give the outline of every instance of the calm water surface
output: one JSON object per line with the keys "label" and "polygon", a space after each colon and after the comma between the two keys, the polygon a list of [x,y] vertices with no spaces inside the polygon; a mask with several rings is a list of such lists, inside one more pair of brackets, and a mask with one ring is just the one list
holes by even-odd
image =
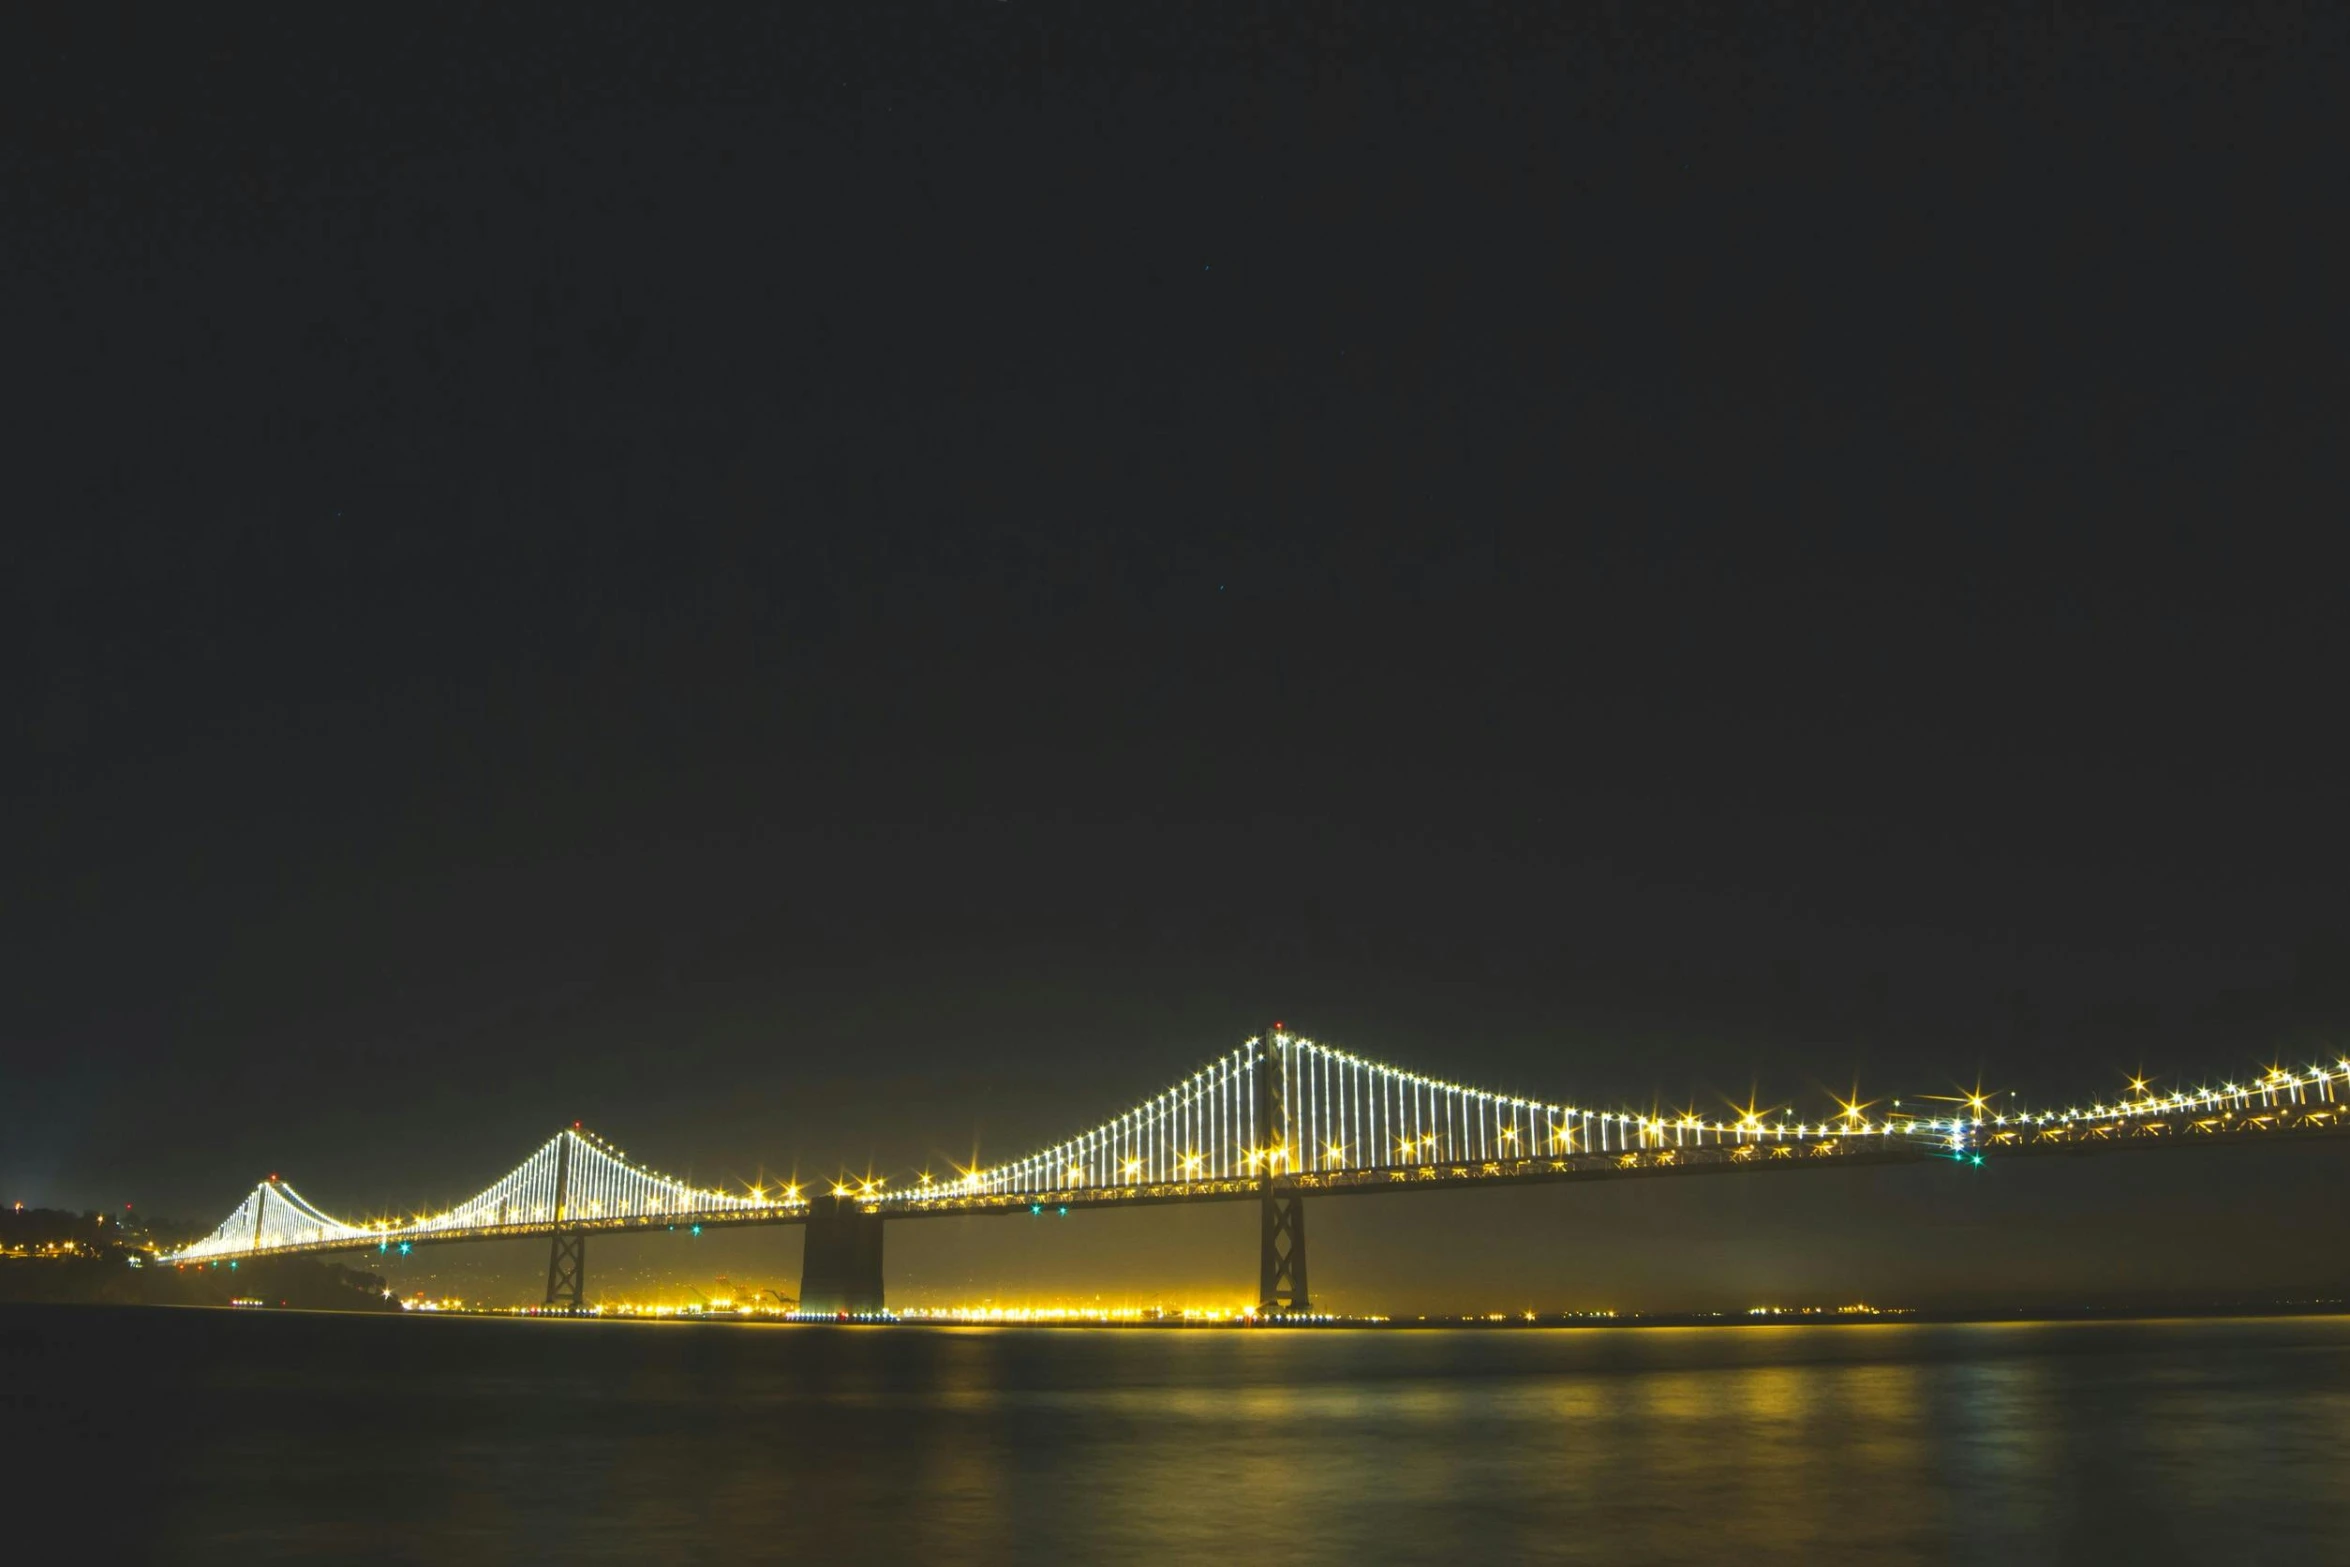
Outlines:
{"label": "calm water surface", "polygon": [[542,1322],[0,1307],[0,1424],[15,1502],[78,1519],[82,1560],[1185,1562],[1614,1561],[2350,1563],[2350,1319],[1472,1332],[1017,1331]]}

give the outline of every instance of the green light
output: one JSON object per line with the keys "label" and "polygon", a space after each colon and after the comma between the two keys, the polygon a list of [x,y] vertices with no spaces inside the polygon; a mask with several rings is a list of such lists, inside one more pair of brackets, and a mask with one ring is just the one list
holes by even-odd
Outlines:
{"label": "green light", "polygon": [[702,1232],[702,1226],[698,1223],[694,1223],[691,1228],[692,1235],[698,1237]]}
{"label": "green light", "polygon": [[1972,1164],[1979,1167],[1984,1163],[1982,1155],[1978,1153],[1972,1156]]}

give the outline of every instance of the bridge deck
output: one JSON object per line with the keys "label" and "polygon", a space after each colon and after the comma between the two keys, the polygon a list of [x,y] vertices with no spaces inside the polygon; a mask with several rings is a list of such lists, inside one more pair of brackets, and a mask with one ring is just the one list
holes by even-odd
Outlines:
{"label": "bridge deck", "polygon": [[1351,1055],[1274,1028],[1118,1115],[1028,1156],[940,1183],[890,1190],[879,1180],[834,1185],[829,1194],[707,1188],[628,1162],[625,1153],[574,1123],[474,1197],[446,1209],[393,1220],[350,1222],[317,1207],[272,1174],[210,1234],[163,1260],[184,1264],[274,1253],[355,1252],[421,1244],[558,1236],[553,1276],[574,1236],[712,1226],[815,1223],[813,1208],[875,1220],[1279,1198],[1290,1213],[1301,1196],[1892,1164],[2334,1136],[2350,1112],[2350,1058],[2297,1070],[2272,1065],[2248,1080],[2162,1092],[2137,1079],[2117,1101],[2034,1112],[2004,1093],[1928,1100],[1870,1117],[1868,1104],[1839,1102],[1840,1114],[1790,1124],[1786,1108],[1708,1120],[1695,1112],[1607,1111],[1489,1092]]}
{"label": "bridge deck", "polygon": [[[1488,1186],[1947,1162],[1974,1157],[2081,1156],[2117,1151],[2258,1142],[2270,1144],[2350,1135],[2350,1116],[2332,1104],[2263,1114],[2161,1118],[2082,1129],[2066,1126],[1986,1128],[1964,1152],[1933,1141],[1878,1137],[1746,1142],[1481,1161],[1444,1161],[1287,1175],[1271,1183],[1277,1192],[1337,1196]],[[1030,1212],[1038,1208],[1122,1207],[1165,1203],[1250,1200],[1264,1189],[1255,1179],[1107,1187],[1087,1187],[1005,1194],[943,1193],[935,1197],[895,1197],[862,1205],[889,1218],[944,1217]]]}
{"label": "bridge deck", "polygon": [[[1982,1159],[2003,1162],[2017,1157],[2090,1156],[2111,1152],[2240,1144],[2278,1145],[2350,1137],[2350,1105],[2323,1103],[2246,1112],[2161,1116],[2088,1125],[1984,1126],[1966,1151],[1928,1140],[1882,1137],[1770,1140],[1482,1161],[1439,1161],[1280,1176],[1271,1184],[1277,1193],[1334,1197],[1475,1187],[1898,1165]],[[1257,1200],[1265,1184],[1247,1178],[1079,1187],[1014,1193],[904,1192],[874,1195],[858,1202],[859,1210],[889,1219],[949,1218]],[[808,1222],[807,1202],[651,1217],[590,1218],[564,1224],[564,1230],[595,1234],[659,1234],[679,1229],[790,1225]],[[551,1223],[523,1223],[378,1238],[343,1238],[256,1249],[241,1256],[365,1253],[398,1243],[443,1244],[546,1238],[556,1230]]]}

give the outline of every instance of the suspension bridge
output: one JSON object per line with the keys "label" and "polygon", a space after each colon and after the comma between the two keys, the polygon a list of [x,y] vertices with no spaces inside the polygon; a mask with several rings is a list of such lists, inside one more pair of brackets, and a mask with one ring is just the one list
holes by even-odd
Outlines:
{"label": "suspension bridge", "polygon": [[2270,1068],[2245,1080],[2164,1091],[2137,1080],[2110,1102],[2038,1109],[1982,1093],[1923,1100],[1911,1110],[1846,1102],[1817,1121],[1756,1109],[1717,1117],[1597,1110],[1480,1089],[1361,1058],[1275,1027],[1146,1100],[1079,1134],[1011,1162],[893,1187],[882,1178],[713,1190],[644,1167],[579,1125],[559,1132],[477,1196],[440,1212],[356,1221],[331,1215],[274,1174],[258,1184],[212,1234],[161,1260],[186,1267],[270,1256],[409,1249],[418,1244],[542,1237],[551,1243],[545,1304],[576,1312],[586,1303],[586,1244],[593,1235],[741,1225],[804,1225],[801,1315],[865,1317],[884,1313],[883,1230],[887,1221],[1199,1202],[1256,1202],[1261,1208],[1259,1314],[1309,1313],[1306,1199],[1488,1185],[1814,1169],[2302,1139],[2350,1134],[2350,1063]]}

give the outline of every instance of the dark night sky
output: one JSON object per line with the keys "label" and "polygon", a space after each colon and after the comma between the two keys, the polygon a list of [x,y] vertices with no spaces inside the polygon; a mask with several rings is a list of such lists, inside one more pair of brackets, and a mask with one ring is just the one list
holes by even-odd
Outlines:
{"label": "dark night sky", "polygon": [[[2234,1071],[2350,1038],[2350,915],[2343,913],[2342,582],[2333,537],[2350,485],[2340,90],[2350,24],[2327,7],[1905,9],[1807,20],[1681,7],[1098,7],[1016,1],[780,8],[771,16],[416,7],[229,23],[131,7],[21,6],[0,23],[7,428],[0,1198],[211,1214],[274,1168],[330,1207],[463,1196],[575,1117],[672,1169],[907,1169],[1022,1150],[1135,1099],[1277,1017],[1361,1053],[1530,1093],[1706,1106],[1987,1084],[2061,1097],[2109,1091],[2126,1070]],[[2066,1242],[2172,1204],[2282,1204],[2281,1237],[2342,1181],[2339,1161],[2222,1154],[2156,1172],[2020,1172],[1968,1199],[1913,1177],[1823,1176],[1803,1195],[1548,1193],[1416,1200],[1331,1217],[1326,1285],[1376,1305],[1417,1244],[1510,1269],[1579,1226],[1674,1237],[1655,1301],[1703,1294],[1687,1255],[1814,1247],[1828,1230],[1861,1259],[2013,1221],[2057,1287],[2111,1276]],[[1247,1227],[1156,1217],[1085,1220],[1086,1247],[1036,1269],[1130,1285],[1168,1257],[1247,1274]],[[1918,1256],[1857,1274],[1740,1275],[1795,1291],[1948,1285]]]}

